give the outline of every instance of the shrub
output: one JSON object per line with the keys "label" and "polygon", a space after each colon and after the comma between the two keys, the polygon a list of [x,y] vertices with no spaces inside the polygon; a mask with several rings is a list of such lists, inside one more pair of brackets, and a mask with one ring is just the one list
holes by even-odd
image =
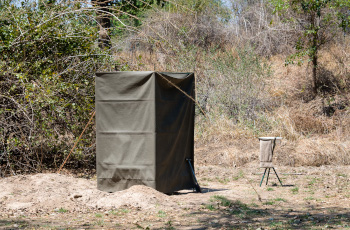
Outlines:
{"label": "shrub", "polygon": [[[24,171],[39,171],[46,167],[57,167],[67,153],[75,139],[81,132],[94,109],[94,72],[100,69],[107,69],[113,61],[109,57],[108,53],[98,50],[96,43],[98,35],[93,11],[85,10],[80,3],[46,3],[42,0],[38,4],[30,1],[22,2],[20,7],[10,1],[0,6],[0,35],[1,39],[0,54],[0,120],[1,124],[0,133],[0,163],[2,175],[9,173],[15,174],[17,170]],[[92,143],[94,139],[91,125],[74,153],[75,166],[93,164],[94,155]]]}

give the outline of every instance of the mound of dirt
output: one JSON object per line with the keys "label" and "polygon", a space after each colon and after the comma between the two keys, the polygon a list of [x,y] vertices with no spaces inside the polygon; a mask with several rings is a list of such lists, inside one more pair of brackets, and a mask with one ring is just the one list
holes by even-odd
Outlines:
{"label": "mound of dirt", "polygon": [[96,209],[103,210],[109,210],[124,207],[143,209],[148,209],[161,206],[164,209],[176,207],[176,203],[170,197],[151,188],[140,185],[134,186],[126,190],[113,193],[108,193],[97,190],[96,181],[57,174],[38,174],[34,175],[26,175],[16,176],[0,179],[0,212],[9,211],[15,211],[33,213],[39,213],[44,212],[48,213],[53,211],[62,212],[85,212]]}

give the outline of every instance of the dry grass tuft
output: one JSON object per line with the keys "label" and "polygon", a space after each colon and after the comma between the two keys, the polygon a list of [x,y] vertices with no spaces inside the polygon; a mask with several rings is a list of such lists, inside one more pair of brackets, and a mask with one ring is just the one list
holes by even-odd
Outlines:
{"label": "dry grass tuft", "polygon": [[331,165],[346,165],[350,164],[350,140],[343,142],[337,141],[327,138],[322,139],[320,138],[311,138],[309,139],[302,139],[294,143],[289,146],[288,145],[282,148],[281,153],[277,157],[277,162],[284,165],[299,166],[312,166]]}
{"label": "dry grass tuft", "polygon": [[305,135],[312,134],[323,134],[327,132],[328,130],[328,126],[327,121],[325,121],[319,118],[310,117],[310,116],[298,113],[292,115],[292,119],[294,122],[295,127],[296,131],[301,133]]}
{"label": "dry grass tuft", "polygon": [[198,147],[204,144],[209,143],[216,144],[229,142],[234,139],[239,138],[245,138],[252,137],[253,135],[251,130],[240,127],[232,122],[227,116],[223,115],[215,118],[211,117],[210,120],[202,117],[197,117],[195,130],[196,130],[195,134],[195,138],[196,146]]}
{"label": "dry grass tuft", "polygon": [[258,155],[259,149],[254,147],[259,145],[258,139],[248,138],[241,138],[239,139],[231,139],[230,141],[218,143],[214,145],[212,144],[208,145],[204,145],[196,149],[195,159],[197,164],[202,165],[218,165],[228,167],[239,167],[252,162],[258,162]]}

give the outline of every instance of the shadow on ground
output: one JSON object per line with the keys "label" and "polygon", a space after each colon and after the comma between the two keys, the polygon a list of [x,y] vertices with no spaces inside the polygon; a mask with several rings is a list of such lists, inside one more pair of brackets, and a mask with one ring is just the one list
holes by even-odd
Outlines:
{"label": "shadow on ground", "polygon": [[[216,198],[206,205],[206,215],[201,215],[201,211],[191,213],[192,214],[202,216],[198,218],[202,226],[206,226],[206,228],[243,229],[255,229],[259,228],[278,229],[307,229],[330,228],[335,228],[339,229],[350,228],[350,210],[348,209],[336,207],[320,208],[310,205],[304,210],[295,210],[291,209],[287,210],[276,210],[276,207],[269,207],[259,206],[255,204],[253,206],[245,204],[239,201],[232,201],[228,200],[224,197],[216,196]],[[204,229],[200,227],[195,229]]]}
{"label": "shadow on ground", "polygon": [[28,222],[23,220],[12,220],[0,219],[0,229],[5,230],[12,230],[24,228],[28,227]]}

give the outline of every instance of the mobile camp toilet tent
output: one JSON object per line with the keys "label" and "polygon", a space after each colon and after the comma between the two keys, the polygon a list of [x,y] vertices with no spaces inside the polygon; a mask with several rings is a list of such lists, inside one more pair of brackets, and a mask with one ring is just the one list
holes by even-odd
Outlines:
{"label": "mobile camp toilet tent", "polygon": [[186,159],[194,160],[194,119],[195,109],[193,101],[184,94],[180,89],[192,97],[195,98],[195,82],[193,73],[160,73],[147,71],[139,72],[125,71],[127,72],[112,72],[96,73],[95,97],[96,101],[96,145],[97,183],[98,189],[109,192],[113,192],[125,189],[135,185],[146,185],[165,193],[171,192],[183,189],[194,188],[194,184],[189,165]]}

